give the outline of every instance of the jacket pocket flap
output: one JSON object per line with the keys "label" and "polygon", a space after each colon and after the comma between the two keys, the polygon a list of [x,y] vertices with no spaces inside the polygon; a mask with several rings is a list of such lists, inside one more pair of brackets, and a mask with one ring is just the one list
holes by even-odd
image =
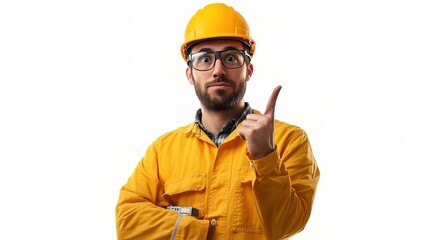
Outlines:
{"label": "jacket pocket flap", "polygon": [[206,183],[206,174],[197,174],[195,175],[185,176],[178,178],[171,179],[165,182],[164,189],[165,187],[165,194],[167,195],[171,195],[192,191],[200,191],[204,189],[205,189]]}

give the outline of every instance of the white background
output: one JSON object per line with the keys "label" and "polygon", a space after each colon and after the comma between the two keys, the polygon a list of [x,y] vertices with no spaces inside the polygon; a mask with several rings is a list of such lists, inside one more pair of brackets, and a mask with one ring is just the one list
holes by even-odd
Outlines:
{"label": "white background", "polygon": [[[185,77],[185,65],[179,52],[185,26],[190,17],[209,1],[122,1],[100,0],[60,1],[0,0],[0,239],[98,239],[103,240],[116,239],[114,212],[119,191],[152,141],[161,134],[192,121],[199,103]],[[428,158],[429,62],[429,13],[424,1],[365,0],[357,1],[238,1],[227,1],[246,17],[257,44],[254,60],[255,70],[245,98],[255,108],[263,111],[273,88],[279,84],[283,86],[276,109],[277,118],[301,126],[309,136],[322,173],[312,214],[305,230],[292,239],[310,240],[326,239],[427,239],[429,204]]]}

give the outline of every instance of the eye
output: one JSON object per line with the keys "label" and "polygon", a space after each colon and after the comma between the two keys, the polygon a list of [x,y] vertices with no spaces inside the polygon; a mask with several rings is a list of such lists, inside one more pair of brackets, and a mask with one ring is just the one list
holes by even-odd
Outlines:
{"label": "eye", "polygon": [[205,53],[207,54],[204,54],[200,56],[199,55],[197,61],[200,63],[207,64],[211,63],[213,61],[213,57],[212,55],[214,54]]}
{"label": "eye", "polygon": [[225,55],[223,57],[223,62],[226,63],[235,63],[240,62],[240,53],[236,51],[232,51],[228,52],[225,52]]}
{"label": "eye", "polygon": [[237,60],[236,56],[232,55],[228,55],[230,56],[226,56],[225,61],[228,62],[233,62],[237,61]]}
{"label": "eye", "polygon": [[207,56],[203,56],[205,57],[201,57],[199,61],[203,63],[209,63],[211,60],[211,58]]}

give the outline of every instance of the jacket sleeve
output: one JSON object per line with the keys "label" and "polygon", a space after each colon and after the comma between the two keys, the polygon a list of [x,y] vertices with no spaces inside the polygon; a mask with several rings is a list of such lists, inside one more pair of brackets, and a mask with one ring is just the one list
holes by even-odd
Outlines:
{"label": "jacket sleeve", "polygon": [[197,219],[191,216],[181,216],[177,213],[164,208],[169,205],[163,196],[163,187],[160,182],[158,176],[157,153],[157,145],[156,142],[149,147],[145,157],[141,160],[126,184],[121,188],[118,202],[116,208],[116,220],[117,240],[146,239],[206,239],[209,227],[209,220]]}
{"label": "jacket sleeve", "polygon": [[253,191],[259,218],[262,224],[267,239],[278,239],[290,237],[303,229],[309,219],[320,173],[314,158],[307,136],[303,130],[296,128],[289,134],[279,134],[280,137],[275,138],[277,149],[263,158],[256,160],[251,160],[255,170],[256,178],[253,182]]}

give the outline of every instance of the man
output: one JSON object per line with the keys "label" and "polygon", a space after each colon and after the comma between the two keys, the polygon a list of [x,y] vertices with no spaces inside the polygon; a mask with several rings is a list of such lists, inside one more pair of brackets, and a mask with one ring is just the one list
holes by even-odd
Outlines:
{"label": "man", "polygon": [[303,229],[309,218],[319,176],[319,170],[313,156],[309,141],[304,131],[297,127],[274,119],[276,100],[281,88],[280,86],[275,88],[263,114],[251,108],[249,103],[243,101],[247,83],[250,79],[253,71],[251,58],[255,50],[255,43],[249,35],[249,29],[244,18],[232,8],[222,4],[211,4],[198,11],[188,23],[182,48],[182,55],[188,65],[186,72],[189,83],[193,85],[202,107],[197,112],[195,122],[162,135],[149,147],[144,158],[140,162],[126,184],[122,187],[116,210],[117,234],[120,239],[286,239]]}

